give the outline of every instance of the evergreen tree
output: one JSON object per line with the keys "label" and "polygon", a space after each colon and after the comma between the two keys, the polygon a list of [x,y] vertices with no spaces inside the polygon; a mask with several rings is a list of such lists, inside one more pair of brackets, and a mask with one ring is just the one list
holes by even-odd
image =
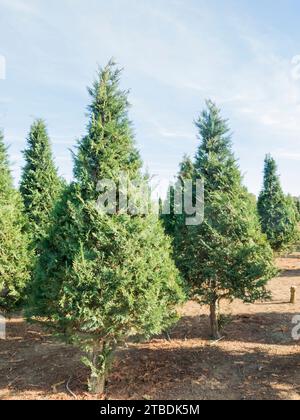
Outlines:
{"label": "evergreen tree", "polygon": [[24,154],[26,164],[23,170],[21,181],[20,189],[25,205],[25,209],[28,219],[28,230],[30,234],[34,248],[36,248],[45,235],[49,226],[51,213],[62,189],[62,181],[58,176],[57,169],[54,164],[50,142],[45,123],[43,120],[38,120],[33,123],[27,140],[28,144]]}
{"label": "evergreen tree", "polygon": [[177,319],[176,306],[184,298],[178,272],[170,256],[171,246],[156,215],[132,215],[119,208],[117,214],[109,215],[94,206],[98,197],[97,187],[100,180],[107,179],[118,182],[121,173],[126,173],[130,180],[142,179],[141,170],[142,162],[134,144],[132,128],[128,116],[128,105],[127,92],[119,89],[120,72],[111,61],[100,73],[90,93],[92,100],[89,110],[88,134],[79,142],[75,160],[74,172],[76,180],[65,193],[55,209],[53,225],[43,245],[43,250],[36,270],[31,305],[31,315],[47,317],[51,324],[86,351],[88,355],[83,361],[91,368],[90,390],[97,393],[103,391],[106,374],[115,348],[134,335],[149,337],[166,329]]}
{"label": "evergreen tree", "polygon": [[185,217],[177,219],[174,238],[175,254],[176,262],[188,284],[190,288],[191,297],[201,304],[210,305],[211,334],[216,339],[220,337],[218,312],[219,304],[222,299],[241,299],[246,302],[251,302],[268,297],[265,286],[267,282],[275,273],[273,262],[273,253],[260,229],[255,204],[252,198],[242,184],[242,178],[236,161],[231,148],[231,138],[227,121],[222,118],[219,110],[212,102],[208,101],[207,108],[201,115],[196,124],[201,142],[194,164],[195,171],[194,178],[202,179],[205,186],[205,207],[204,222],[197,226],[186,226]]}
{"label": "evergreen tree", "polygon": [[300,222],[300,197],[293,197],[296,213],[297,221]]}
{"label": "evergreen tree", "polygon": [[277,170],[277,166],[275,160],[269,155],[267,155],[265,160],[264,177],[264,182],[263,189],[258,200],[258,211],[260,218],[262,229],[266,235],[272,247],[276,252],[281,251],[294,244],[298,238],[297,219],[295,206],[291,197],[286,197],[283,192]]}
{"label": "evergreen tree", "polygon": [[9,167],[7,151],[5,146],[2,132],[0,132],[0,311],[12,311],[18,307],[24,297],[24,291],[29,278],[29,270],[30,260],[28,250],[28,237],[23,233],[25,221],[23,213],[23,207],[21,198],[18,192],[13,188],[13,181]]}
{"label": "evergreen tree", "polygon": [[175,237],[175,230],[180,226],[184,229],[184,225],[185,217],[182,221],[183,216],[180,209],[178,209],[179,203],[176,202],[175,191],[179,191],[181,194],[181,203],[183,199],[184,190],[182,182],[188,179],[193,180],[194,176],[195,170],[193,163],[189,156],[185,155],[181,164],[180,165],[180,169],[177,180],[175,185],[170,185],[168,190],[167,197],[164,203],[161,202],[161,208],[160,213],[166,233],[173,238]]}

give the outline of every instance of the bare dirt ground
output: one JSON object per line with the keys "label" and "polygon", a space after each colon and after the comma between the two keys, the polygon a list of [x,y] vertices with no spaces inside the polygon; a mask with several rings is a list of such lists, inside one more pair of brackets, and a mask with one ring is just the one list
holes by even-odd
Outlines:
{"label": "bare dirt ground", "polygon": [[[270,283],[270,289],[273,294],[273,302],[246,305],[238,301],[223,305],[222,312],[231,317],[224,330],[224,339],[217,343],[209,341],[208,319],[206,310],[191,302],[183,308],[183,317],[177,327],[170,333],[170,342],[164,338],[158,338],[146,343],[130,346],[118,353],[113,369],[108,379],[107,394],[100,398],[115,399],[179,399],[183,400],[232,399],[240,400],[267,399],[279,399],[300,400],[300,342],[296,342],[291,338],[292,320],[295,314],[300,314],[300,253],[294,253],[288,257],[278,259],[278,265],[282,271],[281,275]],[[27,324],[19,317],[9,320],[7,340],[0,341],[0,399],[75,399],[92,399],[86,391],[86,380],[88,372],[81,364],[80,359],[81,355],[77,350],[56,342],[38,327]],[[298,286],[298,300],[296,305],[289,304],[290,286]]]}

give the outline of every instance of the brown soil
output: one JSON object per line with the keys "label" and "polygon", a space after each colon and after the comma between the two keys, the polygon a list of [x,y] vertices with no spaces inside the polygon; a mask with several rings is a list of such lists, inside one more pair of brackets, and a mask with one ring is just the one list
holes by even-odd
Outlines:
{"label": "brown soil", "polygon": [[[295,253],[288,257],[278,259],[278,265],[283,271],[279,277],[270,282],[270,289],[273,294],[273,302],[246,305],[238,301],[231,304],[227,303],[223,305],[222,312],[229,316],[223,333],[224,339],[216,343],[209,341],[207,310],[190,301],[183,309],[183,317],[176,328],[170,334],[171,341],[161,337],[140,345],[133,344],[118,353],[113,369],[108,379],[107,395],[100,398],[117,399],[190,399],[195,400],[218,399],[279,399],[300,400],[300,342],[294,342],[291,336],[293,315],[300,314],[300,253]],[[19,316],[8,321],[8,339],[0,341],[0,399],[75,399],[92,399],[86,391],[86,379],[89,372],[81,365],[79,352],[75,349],[57,342],[38,327],[26,324]],[[290,286],[298,286],[299,292],[298,300],[296,305],[289,304]]]}

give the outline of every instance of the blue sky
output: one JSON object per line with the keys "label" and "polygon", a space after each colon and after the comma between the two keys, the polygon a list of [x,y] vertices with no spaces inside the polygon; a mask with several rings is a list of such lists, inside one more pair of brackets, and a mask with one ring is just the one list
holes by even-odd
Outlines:
{"label": "blue sky", "polygon": [[298,181],[300,158],[300,77],[295,77],[292,58],[300,54],[300,4],[298,0],[210,0],[87,0],[0,0],[0,55],[6,59],[6,80],[0,80],[0,120],[10,152],[15,177],[18,181],[23,162],[21,152],[25,146],[26,136],[34,118],[41,117],[47,121],[57,164],[62,175],[69,179],[72,175],[72,164],[70,151],[79,137],[85,133],[86,122],[86,107],[89,101],[86,86],[92,83],[98,65],[103,65],[113,56],[124,69],[123,86],[131,89],[130,99],[132,106],[130,115],[134,123],[137,143],[146,166],[152,174],[158,175],[165,186],[175,174],[184,153],[194,155],[198,143],[193,122],[203,107],[205,98],[211,98],[217,102],[230,122],[233,133],[233,145],[250,192],[258,193],[262,183],[263,160],[266,153],[272,153],[278,161],[283,185],[286,192],[300,196]]}

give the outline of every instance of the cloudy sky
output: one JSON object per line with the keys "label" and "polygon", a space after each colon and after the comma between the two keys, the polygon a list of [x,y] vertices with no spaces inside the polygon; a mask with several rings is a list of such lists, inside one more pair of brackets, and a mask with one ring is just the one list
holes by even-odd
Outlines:
{"label": "cloudy sky", "polygon": [[183,153],[194,155],[198,143],[193,122],[203,107],[206,98],[211,98],[217,102],[230,122],[233,135],[234,150],[239,160],[246,184],[251,192],[257,193],[261,187],[264,154],[272,153],[278,161],[283,185],[286,191],[300,196],[298,179],[300,172],[300,30],[299,22],[300,6],[299,0],[210,0],[50,0],[0,0],[0,78],[6,61],[6,79],[0,81],[0,127],[4,129],[16,180],[19,176],[27,133],[34,118],[41,117],[47,121],[54,149],[56,161],[62,175],[71,180],[72,166],[70,150],[86,128],[86,107],[89,100],[86,88],[93,81],[98,65],[105,65],[112,55],[124,69],[123,86],[131,89],[130,99],[132,106],[130,117],[134,121],[137,143],[147,168],[166,183],[176,174]]}

